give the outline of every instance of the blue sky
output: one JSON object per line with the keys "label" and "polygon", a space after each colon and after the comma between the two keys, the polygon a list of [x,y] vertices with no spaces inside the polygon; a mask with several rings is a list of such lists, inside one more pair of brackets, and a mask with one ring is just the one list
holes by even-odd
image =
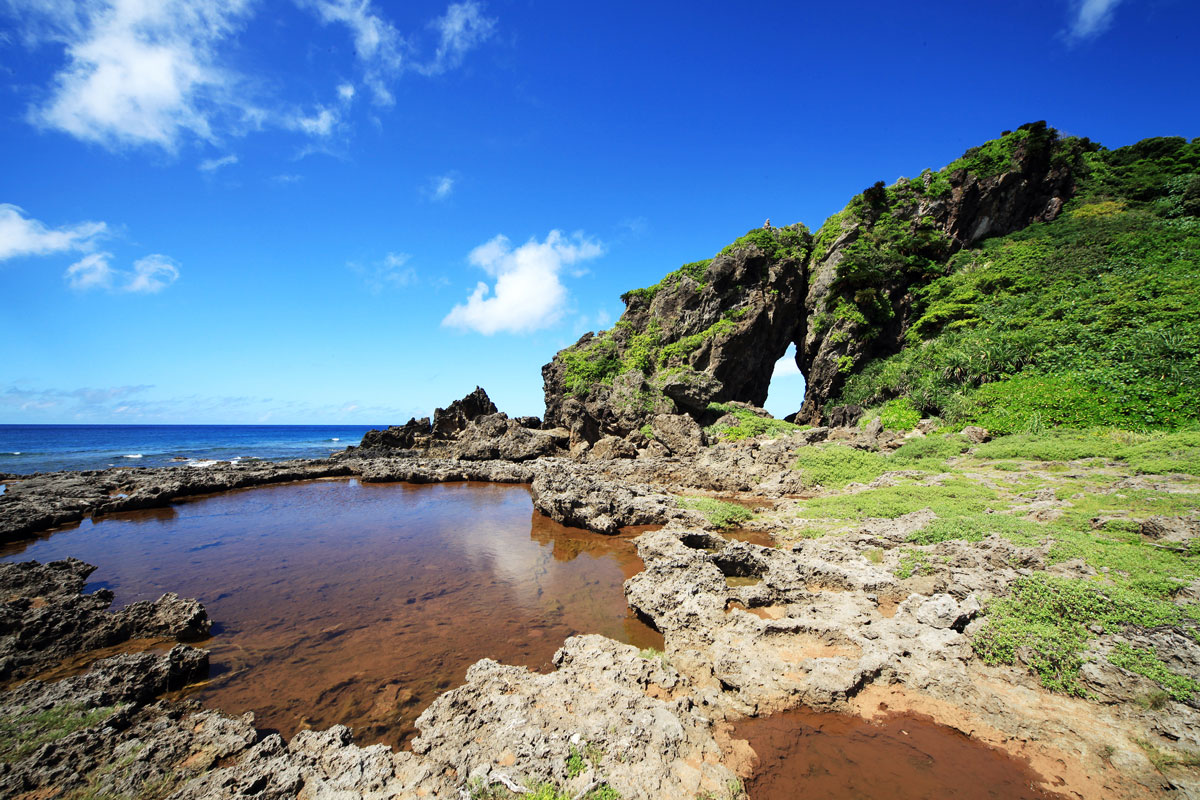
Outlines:
{"label": "blue sky", "polygon": [[[1199,8],[1193,0],[1018,0],[1002,3],[692,3],[386,2],[382,0],[0,0],[0,338],[0,423],[400,423],[482,386],[512,415],[542,413],[540,366],[585,331],[607,327],[620,316],[620,292],[653,283],[681,263],[704,258],[763,220],[817,226],[864,186],[947,164],[969,147],[1033,119],[1116,147],[1153,135],[1200,136]],[[802,377],[780,373],[767,406],[780,416],[799,407]]]}

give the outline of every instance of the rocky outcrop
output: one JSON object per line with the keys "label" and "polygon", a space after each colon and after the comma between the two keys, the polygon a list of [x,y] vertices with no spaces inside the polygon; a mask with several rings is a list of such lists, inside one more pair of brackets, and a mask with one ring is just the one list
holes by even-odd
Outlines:
{"label": "rocky outcrop", "polygon": [[500,459],[515,462],[564,453],[568,443],[568,433],[561,429],[543,429],[538,417],[511,418],[499,411],[482,388],[477,387],[474,391],[443,409],[436,409],[431,424],[428,418],[412,419],[404,425],[369,431],[365,434],[359,446],[348,447],[340,457],[360,459],[375,458],[392,458],[408,450],[427,457],[476,461]]}
{"label": "rocky outcrop", "polygon": [[446,408],[435,409],[432,426],[432,435],[438,439],[450,439],[463,430],[473,421],[483,416],[496,414],[498,409],[482,388],[477,386],[473,391],[461,399],[453,402]]}
{"label": "rocky outcrop", "polygon": [[172,593],[165,594],[157,600],[134,603],[114,613],[108,610],[113,601],[113,592],[104,589],[87,595],[81,593],[88,577],[96,568],[74,558],[42,565],[34,561],[0,564],[0,660],[0,681],[23,677],[76,653],[112,646],[136,638],[167,638],[182,641],[194,641],[207,636],[211,624],[203,606],[195,600],[185,600]]}
{"label": "rocky outcrop", "polygon": [[[1062,139],[1043,123],[1034,123],[987,144],[987,158],[973,150],[938,174],[927,171],[919,178],[868,188],[813,236],[801,226],[752,230],[710,260],[687,265],[666,276],[658,285],[624,294],[626,310],[612,330],[586,335],[543,368],[547,423],[570,429],[573,441],[594,442],[607,435],[625,436],[662,414],[687,414],[701,421],[710,402],[741,401],[763,405],[775,363],[794,342],[797,364],[807,380],[806,397],[795,421],[814,424],[829,420],[826,405],[839,395],[847,377],[873,359],[898,352],[910,322],[914,289],[935,278],[951,254],[986,237],[1008,234],[1035,222],[1055,219],[1074,190],[1082,146],[1078,140]],[[843,410],[831,424],[843,424],[849,415]]]}

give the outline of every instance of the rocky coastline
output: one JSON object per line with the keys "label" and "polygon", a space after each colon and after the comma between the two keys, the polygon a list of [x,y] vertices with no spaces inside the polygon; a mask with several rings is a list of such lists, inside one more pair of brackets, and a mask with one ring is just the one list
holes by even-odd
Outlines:
{"label": "rocky coastline", "polygon": [[[170,691],[207,673],[207,655],[193,645],[211,624],[200,604],[170,595],[110,613],[110,593],[80,594],[91,567],[76,561],[0,565],[0,669],[7,682],[0,709],[11,743],[0,767],[0,790],[11,797],[444,797],[517,796],[528,786],[552,784],[571,797],[607,786],[624,798],[725,796],[750,772],[751,752],[730,734],[732,721],[798,706],[873,717],[885,709],[917,712],[1028,761],[1046,791],[1076,797],[1190,796],[1200,790],[1190,771],[1162,774],[1133,741],[1150,734],[1184,752],[1200,749],[1200,704],[1194,699],[1150,710],[1133,701],[1147,691],[1147,679],[1097,658],[1082,673],[1091,700],[1052,694],[1021,667],[987,666],[970,649],[983,606],[1031,568],[1047,568],[1046,547],[1023,547],[999,536],[937,544],[935,568],[915,574],[897,568],[912,534],[936,517],[929,509],[869,521],[837,536],[806,539],[794,510],[811,497],[851,494],[911,478],[899,469],[834,493],[806,485],[793,465],[798,451],[831,442],[865,453],[886,453],[924,435],[887,433],[881,426],[808,428],[776,436],[710,443],[691,419],[654,419],[662,439],[571,449],[570,438],[482,407],[449,432],[387,446],[377,434],[327,460],[8,476],[0,505],[0,536],[9,541],[87,517],[168,504],[181,498],[288,481],[351,477],[370,482],[492,481],[529,484],[536,509],[565,524],[609,534],[631,525],[663,526],[635,540],[646,568],[626,583],[628,603],[666,637],[663,654],[646,653],[595,635],[565,640],[548,675],[483,659],[421,715],[411,753],[356,745],[348,728],[301,732],[289,740],[255,729],[252,714],[236,718],[168,697]],[[727,538],[710,516],[681,502],[681,496],[737,499],[760,510],[748,525],[774,538],[775,548]],[[84,653],[105,654],[125,643],[151,640],[159,649],[111,655],[66,678],[39,680],[46,668]],[[1188,672],[1200,678],[1200,646],[1174,629],[1129,633],[1158,639]],[[1051,514],[1067,504],[1048,495],[1026,499],[1028,514]],[[545,444],[536,456],[513,455],[507,443],[534,439]],[[1049,567],[1065,575],[1087,568],[1068,561]]]}

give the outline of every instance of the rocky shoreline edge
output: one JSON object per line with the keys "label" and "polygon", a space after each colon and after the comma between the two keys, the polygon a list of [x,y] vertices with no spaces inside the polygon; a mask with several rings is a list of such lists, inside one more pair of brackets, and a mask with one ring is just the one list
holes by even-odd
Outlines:
{"label": "rocky shoreline edge", "polygon": [[[1049,693],[1023,668],[985,666],[969,646],[982,604],[1032,568],[1047,566],[1046,548],[1020,546],[998,536],[938,544],[939,569],[900,579],[894,567],[907,536],[931,520],[928,510],[868,522],[838,537],[781,539],[774,548],[727,540],[703,514],[678,502],[681,493],[755,500],[774,508],[754,523],[765,533],[783,533],[796,504],[809,495],[792,466],[797,449],[832,439],[865,451],[892,450],[904,440],[877,427],[816,428],[705,447],[700,428],[687,417],[656,416],[641,444],[600,441],[572,452],[569,435],[497,414],[492,408],[423,441],[392,432],[393,442],[372,441],[324,460],[0,476],[0,540],[14,540],[92,516],[167,505],[179,499],[269,484],[325,478],[419,482],[472,480],[530,484],[535,508],[560,522],[608,534],[628,525],[663,525],[635,540],[645,569],[625,583],[629,604],[665,635],[665,653],[649,655],[596,635],[565,640],[548,675],[483,659],[471,668],[463,685],[444,693],[421,716],[411,753],[355,745],[345,726],[299,733],[290,740],[255,730],[251,714],[236,718],[160,695],[204,675],[208,656],[188,644],[208,632],[208,618],[199,604],[172,596],[109,613],[110,594],[80,595],[90,567],[75,561],[0,565],[0,676],[10,687],[0,698],[0,715],[15,741],[0,766],[0,793],[13,797],[469,797],[549,782],[574,798],[607,786],[624,798],[729,797],[752,761],[747,745],[730,736],[730,722],[799,705],[872,717],[886,710],[917,712],[1028,761],[1049,791],[1077,797],[1200,796],[1190,773],[1166,778],[1139,750],[1118,746],[1148,730],[1188,751],[1200,748],[1200,711],[1194,701],[1151,710],[1131,702],[1147,680],[1104,661],[1089,662],[1082,677],[1099,702]],[[99,660],[86,672],[57,681],[22,680],[70,655],[148,638],[180,642],[167,653],[128,653]],[[1171,648],[1194,667],[1200,663],[1200,646],[1172,641]],[[1053,510],[1056,500],[1034,494],[1029,511]],[[1082,567],[1069,562],[1052,567],[1067,574]],[[1145,636],[1170,639],[1172,631],[1148,631]]]}

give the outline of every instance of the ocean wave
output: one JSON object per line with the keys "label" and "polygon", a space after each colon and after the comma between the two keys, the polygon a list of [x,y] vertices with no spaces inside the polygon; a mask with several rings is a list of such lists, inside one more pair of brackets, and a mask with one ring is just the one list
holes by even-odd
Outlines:
{"label": "ocean wave", "polygon": [[215,460],[210,460],[200,459],[200,460],[187,461],[186,466],[191,467],[210,467],[222,462]]}
{"label": "ocean wave", "polygon": [[329,440],[335,442],[340,441],[340,438],[338,437],[334,437]]}
{"label": "ocean wave", "polygon": [[133,454],[127,454],[122,457],[133,459],[139,459],[143,457],[143,454],[139,453]]}

